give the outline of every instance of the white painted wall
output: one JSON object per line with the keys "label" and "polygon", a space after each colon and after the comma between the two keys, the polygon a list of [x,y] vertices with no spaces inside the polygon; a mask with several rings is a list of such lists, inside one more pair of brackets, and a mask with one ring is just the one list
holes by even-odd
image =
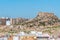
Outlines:
{"label": "white painted wall", "polygon": [[6,25],[10,25],[10,21],[6,21]]}
{"label": "white painted wall", "polygon": [[7,37],[4,37],[0,38],[0,40],[8,40],[8,38]]}
{"label": "white painted wall", "polygon": [[18,36],[14,36],[13,39],[14,40],[19,40],[19,37]]}
{"label": "white painted wall", "polygon": [[4,37],[4,40],[8,40],[8,38],[6,37]]}

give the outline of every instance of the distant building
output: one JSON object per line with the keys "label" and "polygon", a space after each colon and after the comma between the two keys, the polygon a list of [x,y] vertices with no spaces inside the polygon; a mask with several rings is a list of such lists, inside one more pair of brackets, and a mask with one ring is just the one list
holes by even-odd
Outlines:
{"label": "distant building", "polygon": [[6,17],[6,25],[10,25],[10,18]]}
{"label": "distant building", "polygon": [[0,18],[0,25],[6,25],[6,18]]}
{"label": "distant building", "polygon": [[1,17],[0,20],[0,25],[10,25],[10,18],[5,17]]}
{"label": "distant building", "polygon": [[3,17],[1,18],[0,19],[0,25],[14,25],[19,24],[28,20],[29,19],[21,18],[13,18]]}
{"label": "distant building", "polygon": [[12,25],[16,24],[16,19],[12,18],[10,18],[10,24]]}
{"label": "distant building", "polygon": [[11,25],[19,24],[23,22],[28,20],[29,19],[19,18],[10,18],[10,21]]}

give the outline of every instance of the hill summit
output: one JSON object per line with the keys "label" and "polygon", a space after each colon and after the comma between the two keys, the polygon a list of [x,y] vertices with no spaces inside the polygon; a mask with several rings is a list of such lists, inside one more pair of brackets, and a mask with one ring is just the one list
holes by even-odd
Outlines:
{"label": "hill summit", "polygon": [[57,24],[57,26],[60,22],[60,19],[55,15],[54,14],[54,13],[43,12],[39,12],[37,16],[34,18],[27,21],[21,24],[26,25],[29,27],[38,26],[45,26],[50,25],[51,26]]}

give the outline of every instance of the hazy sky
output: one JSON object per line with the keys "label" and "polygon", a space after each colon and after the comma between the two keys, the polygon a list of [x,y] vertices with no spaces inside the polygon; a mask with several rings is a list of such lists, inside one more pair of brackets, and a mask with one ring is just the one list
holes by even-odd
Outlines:
{"label": "hazy sky", "polygon": [[60,17],[60,0],[0,0],[0,17],[17,17],[30,18],[34,18],[38,13],[39,12],[52,12],[56,14],[54,15],[58,15],[56,16]]}

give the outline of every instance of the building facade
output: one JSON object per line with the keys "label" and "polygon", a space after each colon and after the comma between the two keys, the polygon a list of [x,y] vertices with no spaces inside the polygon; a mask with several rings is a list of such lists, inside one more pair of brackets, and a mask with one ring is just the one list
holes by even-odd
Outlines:
{"label": "building facade", "polygon": [[0,18],[0,25],[6,25],[6,18]]}

